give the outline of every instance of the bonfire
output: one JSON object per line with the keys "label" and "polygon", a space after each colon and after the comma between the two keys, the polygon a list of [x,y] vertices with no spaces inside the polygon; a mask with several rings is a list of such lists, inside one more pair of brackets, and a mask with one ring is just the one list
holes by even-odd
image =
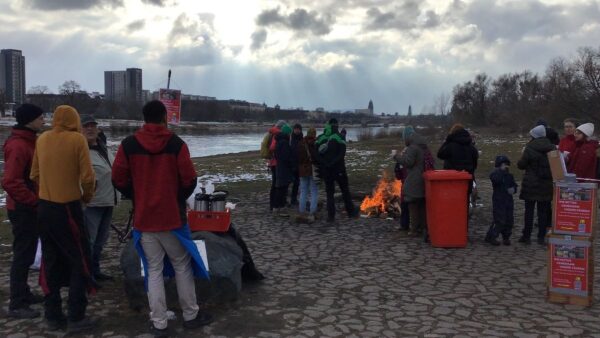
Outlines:
{"label": "bonfire", "polygon": [[383,177],[378,182],[372,194],[365,197],[362,202],[360,208],[361,212],[369,217],[380,217],[384,218],[391,217],[395,217],[399,216],[401,211],[400,206],[400,201],[402,183],[384,172]]}

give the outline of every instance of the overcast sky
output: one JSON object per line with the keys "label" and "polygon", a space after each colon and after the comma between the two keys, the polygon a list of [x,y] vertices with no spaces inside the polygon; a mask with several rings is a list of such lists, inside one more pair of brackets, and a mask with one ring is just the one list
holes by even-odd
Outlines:
{"label": "overcast sky", "polygon": [[384,112],[405,114],[410,103],[417,114],[442,93],[450,93],[455,84],[471,79],[480,71],[492,76],[527,69],[542,73],[549,61],[558,56],[571,57],[580,46],[600,47],[600,0],[520,0],[440,1],[338,0],[221,0],[209,1],[187,0],[0,0],[0,48],[21,49],[26,57],[27,87],[46,84],[54,93],[64,80],[75,80],[87,91],[104,91],[103,71],[135,67],[143,69],[143,88],[153,90],[166,86],[168,68],[173,69],[172,87],[187,93],[246,100],[274,106],[335,109],[366,108],[369,99],[373,100],[376,113]]}

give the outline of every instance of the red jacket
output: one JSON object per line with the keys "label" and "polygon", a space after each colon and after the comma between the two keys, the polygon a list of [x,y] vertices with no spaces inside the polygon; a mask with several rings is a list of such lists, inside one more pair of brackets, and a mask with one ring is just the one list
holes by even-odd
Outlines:
{"label": "red jacket", "polygon": [[276,167],[277,165],[277,160],[274,155],[276,147],[276,136],[280,133],[280,129],[274,126],[268,130],[271,135],[271,142],[269,145],[269,150],[271,154],[271,158],[269,160],[268,167]]}
{"label": "red jacket", "polygon": [[186,200],[193,192],[197,184],[196,174],[187,145],[176,135],[168,130],[165,126],[157,124],[145,124],[139,131],[123,140],[117,152],[112,169],[112,178],[114,186],[126,196],[132,197],[134,208],[134,226],[138,231],[149,232],[167,231],[179,228],[187,222]]}
{"label": "red jacket", "polygon": [[574,135],[567,135],[561,139],[559,143],[559,150],[562,152],[567,151],[572,155],[575,151],[576,147],[576,143]]}
{"label": "red jacket", "polygon": [[577,142],[574,152],[569,156],[567,170],[570,173],[574,173],[579,178],[586,178],[595,179],[597,170],[597,156],[596,152],[599,145],[598,141],[592,140]]}
{"label": "red jacket", "polygon": [[36,141],[36,132],[27,128],[14,126],[11,134],[7,139],[3,147],[5,164],[4,169],[4,173],[1,184],[3,189],[7,192],[7,203],[6,205],[8,210],[15,210],[18,204],[33,208],[38,203],[37,188],[36,183],[29,178]]}

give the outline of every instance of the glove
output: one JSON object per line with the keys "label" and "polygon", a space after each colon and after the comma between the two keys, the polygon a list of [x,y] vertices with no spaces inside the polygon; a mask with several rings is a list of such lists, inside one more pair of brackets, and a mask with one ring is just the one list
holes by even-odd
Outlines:
{"label": "glove", "polygon": [[516,193],[516,187],[510,187],[512,188],[508,188],[507,191],[508,193],[512,195]]}

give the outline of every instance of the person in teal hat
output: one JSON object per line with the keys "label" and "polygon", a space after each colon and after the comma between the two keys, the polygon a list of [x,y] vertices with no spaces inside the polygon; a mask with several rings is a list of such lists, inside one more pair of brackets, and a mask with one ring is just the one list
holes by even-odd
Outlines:
{"label": "person in teal hat", "polygon": [[349,217],[354,218],[358,217],[358,211],[352,201],[349,189],[349,183],[345,165],[346,143],[338,130],[338,122],[335,118],[331,118],[324,128],[324,132],[318,138],[316,144],[319,156],[319,163],[321,167],[321,171],[325,184],[327,199],[327,211],[328,213],[327,222],[334,222],[335,218],[335,202],[334,198],[335,186],[335,182],[337,182],[341,190],[346,210]]}
{"label": "person in teal hat", "polygon": [[273,210],[274,214],[284,217],[289,217],[289,214],[283,210],[286,205],[287,193],[289,185],[293,180],[293,171],[292,171],[294,162],[292,156],[292,150],[290,144],[290,136],[292,132],[292,128],[289,125],[285,124],[281,127],[281,132],[276,135],[276,146],[274,156],[277,161],[276,170],[276,179],[275,186],[276,192]]}

